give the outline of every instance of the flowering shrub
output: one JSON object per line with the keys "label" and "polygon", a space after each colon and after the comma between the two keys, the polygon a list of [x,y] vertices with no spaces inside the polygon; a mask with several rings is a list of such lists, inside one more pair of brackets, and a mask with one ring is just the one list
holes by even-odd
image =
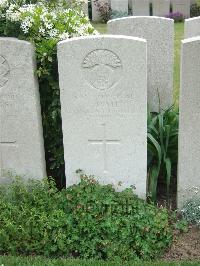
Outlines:
{"label": "flowering shrub", "polygon": [[177,22],[183,22],[185,18],[183,14],[179,12],[174,12],[176,13],[171,12],[173,13],[169,13],[166,17],[174,20],[175,24]]}
{"label": "flowering shrub", "polygon": [[64,165],[62,139],[59,93],[56,48],[58,41],[77,36],[96,34],[95,30],[89,22],[89,20],[82,11],[82,6],[83,0],[71,0],[69,4],[66,0],[53,0],[47,1],[43,0],[37,1],[32,0],[30,5],[29,0],[18,0],[14,1],[10,0],[0,0],[0,36],[15,37],[33,42],[36,46],[37,64],[37,73],[39,78],[42,112],[45,145],[48,174],[56,176],[64,176]]}
{"label": "flowering shrub", "polygon": [[103,1],[103,2],[99,0],[94,0],[94,4],[96,5],[97,9],[100,14],[100,16],[102,19],[102,21],[106,23],[107,22],[110,20],[112,12],[110,5],[108,1]]}

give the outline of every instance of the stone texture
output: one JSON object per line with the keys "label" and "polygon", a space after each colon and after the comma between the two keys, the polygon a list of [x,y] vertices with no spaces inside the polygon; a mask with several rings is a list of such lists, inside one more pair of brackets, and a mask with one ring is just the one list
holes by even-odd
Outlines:
{"label": "stone texture", "polygon": [[172,0],[172,4],[173,12],[179,12],[183,14],[185,18],[189,18],[190,16],[190,0]]}
{"label": "stone texture", "polygon": [[132,12],[134,16],[149,16],[150,14],[150,5],[149,0],[132,0]]}
{"label": "stone texture", "polygon": [[163,109],[170,107],[173,103],[173,70],[174,38],[174,21],[170,19],[155,17],[136,17],[132,17],[112,20],[108,22],[108,32],[111,34],[120,34],[143,38],[147,40],[148,52],[148,102],[150,111],[157,112],[159,111],[159,105]]}
{"label": "stone texture", "polygon": [[200,17],[193,17],[195,18],[186,19],[185,22],[185,39],[188,38],[190,38],[200,36]]}
{"label": "stone texture", "polygon": [[88,12],[88,0],[84,0],[86,1],[83,3],[83,12],[88,16],[89,15]]}
{"label": "stone texture", "polygon": [[154,16],[165,17],[170,13],[170,0],[152,0],[153,10],[153,14]]}
{"label": "stone texture", "polygon": [[128,0],[111,0],[111,7],[112,11],[117,11],[123,14],[123,13],[128,15]]}
{"label": "stone texture", "polygon": [[[58,51],[59,73],[61,93],[62,119],[64,142],[67,186],[79,182],[79,178],[75,174],[76,169],[82,169],[85,173],[93,175],[98,178],[101,183],[106,184],[114,184],[115,188],[122,189],[132,185],[136,186],[136,193],[141,197],[145,198],[146,192],[147,150],[147,135],[146,131],[147,107],[147,74],[146,41],[141,39],[124,36],[103,36],[96,36],[77,38],[64,41],[58,44]],[[118,182],[122,182],[122,186],[118,187]]]}
{"label": "stone texture", "polygon": [[9,170],[13,174],[22,175],[31,178],[41,178],[46,177],[44,156],[43,135],[42,131],[40,105],[39,100],[39,93],[37,80],[34,74],[35,70],[34,50],[32,45],[29,43],[24,41],[20,41],[14,38],[0,38],[0,182],[6,182]]}
{"label": "stone texture", "polygon": [[178,207],[181,208],[185,202],[195,196],[200,196],[200,135],[200,95],[199,91],[200,81],[200,37],[196,37],[182,41],[182,51],[181,74],[180,108],[180,117],[179,140],[179,157],[178,180]]}

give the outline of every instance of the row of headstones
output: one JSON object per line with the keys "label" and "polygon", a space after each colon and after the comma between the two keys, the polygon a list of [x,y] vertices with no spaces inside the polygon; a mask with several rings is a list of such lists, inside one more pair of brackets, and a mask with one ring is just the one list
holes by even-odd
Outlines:
{"label": "row of headstones", "polygon": [[[134,16],[149,16],[150,14],[150,4],[152,4],[153,12],[153,16],[158,16],[163,17],[167,16],[170,12],[170,7],[172,7],[173,12],[179,12],[183,14],[185,18],[189,18],[190,16],[190,6],[196,1],[194,0],[98,0],[102,2],[102,3],[107,1],[111,7],[112,10],[115,11],[119,12],[121,14],[128,14],[128,13],[130,7]],[[94,0],[91,0],[92,8],[92,20],[95,21],[99,21],[101,20],[100,15],[95,4]]]}
{"label": "row of headstones", "polygon": [[[151,43],[149,35],[154,32],[153,26],[146,19],[143,27],[143,21],[138,20],[134,24],[134,16],[131,22],[129,17],[124,25],[124,19],[110,22],[109,31],[113,34],[123,33],[129,36],[116,35],[94,36],[70,39],[58,44],[58,55],[63,129],[66,169],[66,177],[68,186],[78,182],[79,178],[75,173],[77,169],[82,169],[88,174],[94,174],[101,183],[112,183],[116,188],[121,181],[121,189],[132,185],[136,187],[136,194],[145,199],[146,191],[147,159],[147,90],[149,101],[152,105],[152,112],[159,102],[154,101],[154,92],[149,85],[153,80],[157,80],[158,90],[164,75],[166,87],[162,87],[160,98],[166,101],[165,109],[171,105],[172,88],[167,87],[167,79],[172,86],[172,69],[166,71],[165,60],[172,67],[172,43],[165,44],[166,39],[156,45]],[[35,73],[34,49],[30,43],[12,38],[0,38],[0,174],[1,182],[6,181],[7,171],[35,178],[41,178],[45,176],[45,164],[38,85]],[[181,92],[180,105],[179,162],[178,203],[179,208],[188,199],[195,195],[200,187],[200,144],[199,140],[200,96],[199,92],[200,76],[200,36],[182,41]],[[186,20],[185,38],[200,35],[200,18]],[[148,28],[150,32],[146,39],[139,38],[130,36],[137,36],[134,31],[137,24],[141,28]],[[166,28],[172,35],[173,21],[160,19],[159,25],[168,23],[161,36],[163,39],[167,33]],[[160,65],[155,62],[163,55]],[[166,52],[168,48],[171,52]],[[167,37],[172,39],[171,35]]]}

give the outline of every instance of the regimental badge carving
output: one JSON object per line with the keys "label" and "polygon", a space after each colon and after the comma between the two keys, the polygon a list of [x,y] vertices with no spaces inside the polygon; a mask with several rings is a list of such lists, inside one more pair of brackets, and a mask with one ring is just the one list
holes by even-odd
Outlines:
{"label": "regimental badge carving", "polygon": [[122,63],[120,59],[116,54],[111,51],[107,50],[99,49],[100,50],[95,50],[89,53],[84,59],[82,65],[83,68],[86,73],[85,74],[87,80],[90,84],[93,87],[100,90],[106,90],[112,87],[120,80],[122,68]]}
{"label": "regimental badge carving", "polygon": [[0,88],[2,88],[8,81],[10,72],[10,68],[8,63],[4,57],[0,55]]}

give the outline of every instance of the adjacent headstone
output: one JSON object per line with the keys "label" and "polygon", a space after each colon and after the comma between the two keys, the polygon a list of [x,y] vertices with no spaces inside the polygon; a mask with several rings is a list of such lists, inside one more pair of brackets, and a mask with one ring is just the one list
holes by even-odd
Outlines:
{"label": "adjacent headstone", "polygon": [[170,19],[165,18],[153,17],[136,17],[132,17],[124,18],[108,21],[108,32],[111,34],[119,34],[132,36],[147,39],[148,49],[148,104],[151,112],[157,112],[161,109],[166,109],[170,107],[173,103],[173,70],[174,38],[174,21]]}
{"label": "adjacent headstone", "polygon": [[178,12],[183,14],[185,18],[189,18],[190,16],[190,0],[172,0],[172,8],[174,13]]}
{"label": "adjacent headstone", "polygon": [[170,12],[170,0],[152,0],[153,10],[153,15],[155,16],[166,17]]}
{"label": "adjacent headstone", "polygon": [[200,197],[200,137],[200,92],[199,94],[200,84],[200,37],[194,37],[196,38],[187,39],[182,42],[182,52],[181,75],[180,107],[180,118],[179,141],[179,159],[178,182],[178,207],[180,208],[189,200],[196,196]]}
{"label": "adjacent headstone", "polygon": [[9,173],[26,176],[30,178],[42,178],[46,176],[44,154],[43,137],[41,121],[41,117],[39,97],[38,84],[34,72],[35,72],[34,49],[30,43],[12,38],[0,38],[0,182],[6,182],[8,174]]}
{"label": "adjacent headstone", "polygon": [[147,72],[146,41],[141,39],[124,36],[102,36],[75,38],[67,41],[59,42],[58,47],[59,75],[61,94],[62,122],[63,128],[65,157],[66,167],[66,182],[68,186],[79,182],[79,178],[75,173],[77,169],[81,169],[87,174],[94,175],[99,179],[100,183],[107,184],[113,184],[117,189],[119,182],[123,182],[119,188],[123,189],[132,185],[136,187],[136,193],[141,197],[145,198],[146,193],[147,135],[146,131],[147,107]]}
{"label": "adjacent headstone", "polygon": [[88,12],[88,0],[84,0],[86,1],[83,3],[83,12],[88,16],[89,15]]}
{"label": "adjacent headstone", "polygon": [[200,17],[196,17],[192,18],[185,20],[185,39],[188,38],[190,38],[200,36]]}
{"label": "adjacent headstone", "polygon": [[124,15],[128,15],[128,0],[111,0],[111,8],[113,12],[118,12],[123,15],[124,13]]}
{"label": "adjacent headstone", "polygon": [[149,0],[132,0],[132,12],[134,16],[149,16],[150,14],[150,5]]}

